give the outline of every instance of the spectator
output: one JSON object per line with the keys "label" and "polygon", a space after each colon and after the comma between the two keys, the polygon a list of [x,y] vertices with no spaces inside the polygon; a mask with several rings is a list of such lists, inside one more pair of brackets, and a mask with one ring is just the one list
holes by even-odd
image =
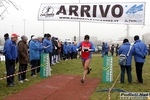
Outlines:
{"label": "spectator", "polygon": [[111,47],[111,54],[113,57],[114,53],[114,43]]}
{"label": "spectator", "polygon": [[[40,66],[40,62],[42,53],[44,53],[45,46],[44,48],[43,44],[42,37],[38,37],[38,41],[39,49],[39,57],[40,55],[37,66]],[[41,72],[40,71],[40,67],[37,68],[37,73]]]}
{"label": "spectator", "polygon": [[71,59],[74,59],[73,52],[74,41],[73,43],[72,41],[71,48],[71,52],[70,56],[71,54]]}
{"label": "spectator", "polygon": [[102,57],[104,57],[105,53],[105,43],[103,41],[102,48]]}
{"label": "spectator", "polygon": [[116,49],[116,56],[118,56],[119,44],[117,44]]}
{"label": "spectator", "polygon": [[68,57],[68,53],[67,42],[64,42],[63,49],[63,53],[65,57],[65,59],[66,61]]}
{"label": "spectator", "polygon": [[5,42],[4,46],[3,55],[7,54],[6,53],[6,46],[9,41],[10,41],[9,36],[9,34],[7,32],[5,35],[4,33],[4,38]]}
{"label": "spectator", "polygon": [[145,61],[146,56],[148,52],[148,49],[145,43],[144,43],[140,40],[138,35],[136,35],[135,37],[134,35],[135,44],[134,42],[133,48],[133,52],[136,69],[137,81],[137,83],[143,83],[142,73],[142,69]]}
{"label": "spectator", "polygon": [[131,46],[128,40],[129,39],[125,39],[123,40],[123,44],[119,49],[119,55],[122,54],[126,55],[127,59],[126,60],[126,65],[125,66],[121,65],[120,64],[121,70],[121,72],[120,83],[124,83],[125,71],[126,70],[128,78],[128,82],[131,83],[132,81],[131,69],[132,59],[132,51]]}
{"label": "spectator", "polygon": [[[18,35],[14,33],[11,35],[11,40],[9,41],[8,39],[5,44],[5,45],[4,49],[5,47],[5,54],[4,52],[5,56],[6,62],[5,61],[6,65],[7,76],[13,75],[15,70],[15,62],[18,56],[17,48],[16,43],[18,39]],[[7,86],[11,86],[10,87],[14,86],[14,76],[7,78]]]}
{"label": "spectator", "polygon": [[77,59],[77,43],[74,42],[72,49],[73,47],[73,59]]}
{"label": "spectator", "polygon": [[52,56],[52,52],[53,48],[51,39],[51,35],[49,33],[48,35],[47,33],[46,38],[44,38],[43,42],[43,46],[47,47],[46,48],[44,51],[45,53],[49,53],[50,65],[52,65],[52,58],[51,60]]}
{"label": "spectator", "polygon": [[62,61],[64,56],[63,51],[63,44],[61,40],[60,45],[60,58]]}
{"label": "spectator", "polygon": [[108,55],[109,48],[106,42],[105,47],[105,55]]}
{"label": "spectator", "polygon": [[55,37],[52,37],[52,41],[51,39],[52,43],[52,49],[53,47],[52,52],[52,59],[51,57],[52,61],[52,65],[53,65],[57,64],[55,63],[56,57],[56,50],[54,49],[57,49],[55,45]]}
{"label": "spectator", "polygon": [[35,36],[33,36],[31,41],[30,42],[29,46],[30,52],[30,61],[32,70],[31,71],[31,75],[32,77],[36,77],[36,76],[35,69],[36,71],[35,67],[38,67],[38,63],[40,55],[39,57],[39,46],[37,42],[37,37]]}
{"label": "spectator", "polygon": [[54,41],[55,49],[55,62],[58,63],[59,63],[58,58],[59,51],[60,47],[58,45],[58,38],[55,37]]}
{"label": "spectator", "polygon": [[72,46],[70,42],[69,43],[68,47],[67,45],[68,51],[68,59],[71,59],[72,50]]}
{"label": "spectator", "polygon": [[27,42],[28,38],[27,37],[23,35],[21,38],[21,41],[18,42],[18,53],[19,67],[19,73],[22,72],[24,73],[22,73],[18,75],[18,79],[20,83],[23,83],[23,81],[29,81],[26,77],[26,72],[23,72],[24,71],[28,70],[27,69],[28,61],[29,63],[28,56],[28,47]]}

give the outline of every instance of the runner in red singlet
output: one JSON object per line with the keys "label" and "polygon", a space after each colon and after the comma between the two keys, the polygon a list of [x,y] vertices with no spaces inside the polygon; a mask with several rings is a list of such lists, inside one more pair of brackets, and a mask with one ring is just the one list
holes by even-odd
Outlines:
{"label": "runner in red singlet", "polygon": [[78,46],[77,47],[78,49],[76,50],[80,49],[81,51],[81,56],[83,68],[84,68],[83,77],[81,81],[83,83],[84,83],[86,75],[89,74],[92,69],[88,67],[90,66],[89,65],[91,61],[92,56],[92,52],[95,52],[95,48],[92,42],[89,41],[90,37],[89,35],[85,35],[84,40],[85,41],[80,42]]}

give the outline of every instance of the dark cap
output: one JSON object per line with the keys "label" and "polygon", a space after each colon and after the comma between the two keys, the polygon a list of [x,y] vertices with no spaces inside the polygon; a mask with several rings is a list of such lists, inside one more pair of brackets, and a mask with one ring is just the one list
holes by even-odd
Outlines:
{"label": "dark cap", "polygon": [[139,40],[139,36],[137,35],[135,35],[134,38],[135,42],[137,40]]}
{"label": "dark cap", "polygon": [[128,39],[124,39],[123,42],[124,43],[129,42],[129,40]]}
{"label": "dark cap", "polygon": [[7,33],[3,35],[5,36],[3,37],[8,38],[9,36],[9,34]]}

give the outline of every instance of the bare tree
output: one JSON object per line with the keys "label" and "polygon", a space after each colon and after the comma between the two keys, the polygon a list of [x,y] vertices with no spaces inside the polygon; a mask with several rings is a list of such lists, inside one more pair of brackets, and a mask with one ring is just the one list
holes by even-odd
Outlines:
{"label": "bare tree", "polygon": [[22,8],[20,7],[16,4],[16,3],[11,0],[0,0],[0,10],[1,8],[0,13],[0,20],[2,20],[6,17],[4,15],[6,12],[8,14],[9,13],[8,10],[9,5],[12,5],[16,10],[20,10]]}

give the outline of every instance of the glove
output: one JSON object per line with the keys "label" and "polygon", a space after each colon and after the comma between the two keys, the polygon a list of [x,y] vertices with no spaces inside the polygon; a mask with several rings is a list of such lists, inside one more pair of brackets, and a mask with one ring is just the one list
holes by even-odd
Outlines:
{"label": "glove", "polygon": [[85,52],[89,51],[89,49],[84,49],[84,53]]}

